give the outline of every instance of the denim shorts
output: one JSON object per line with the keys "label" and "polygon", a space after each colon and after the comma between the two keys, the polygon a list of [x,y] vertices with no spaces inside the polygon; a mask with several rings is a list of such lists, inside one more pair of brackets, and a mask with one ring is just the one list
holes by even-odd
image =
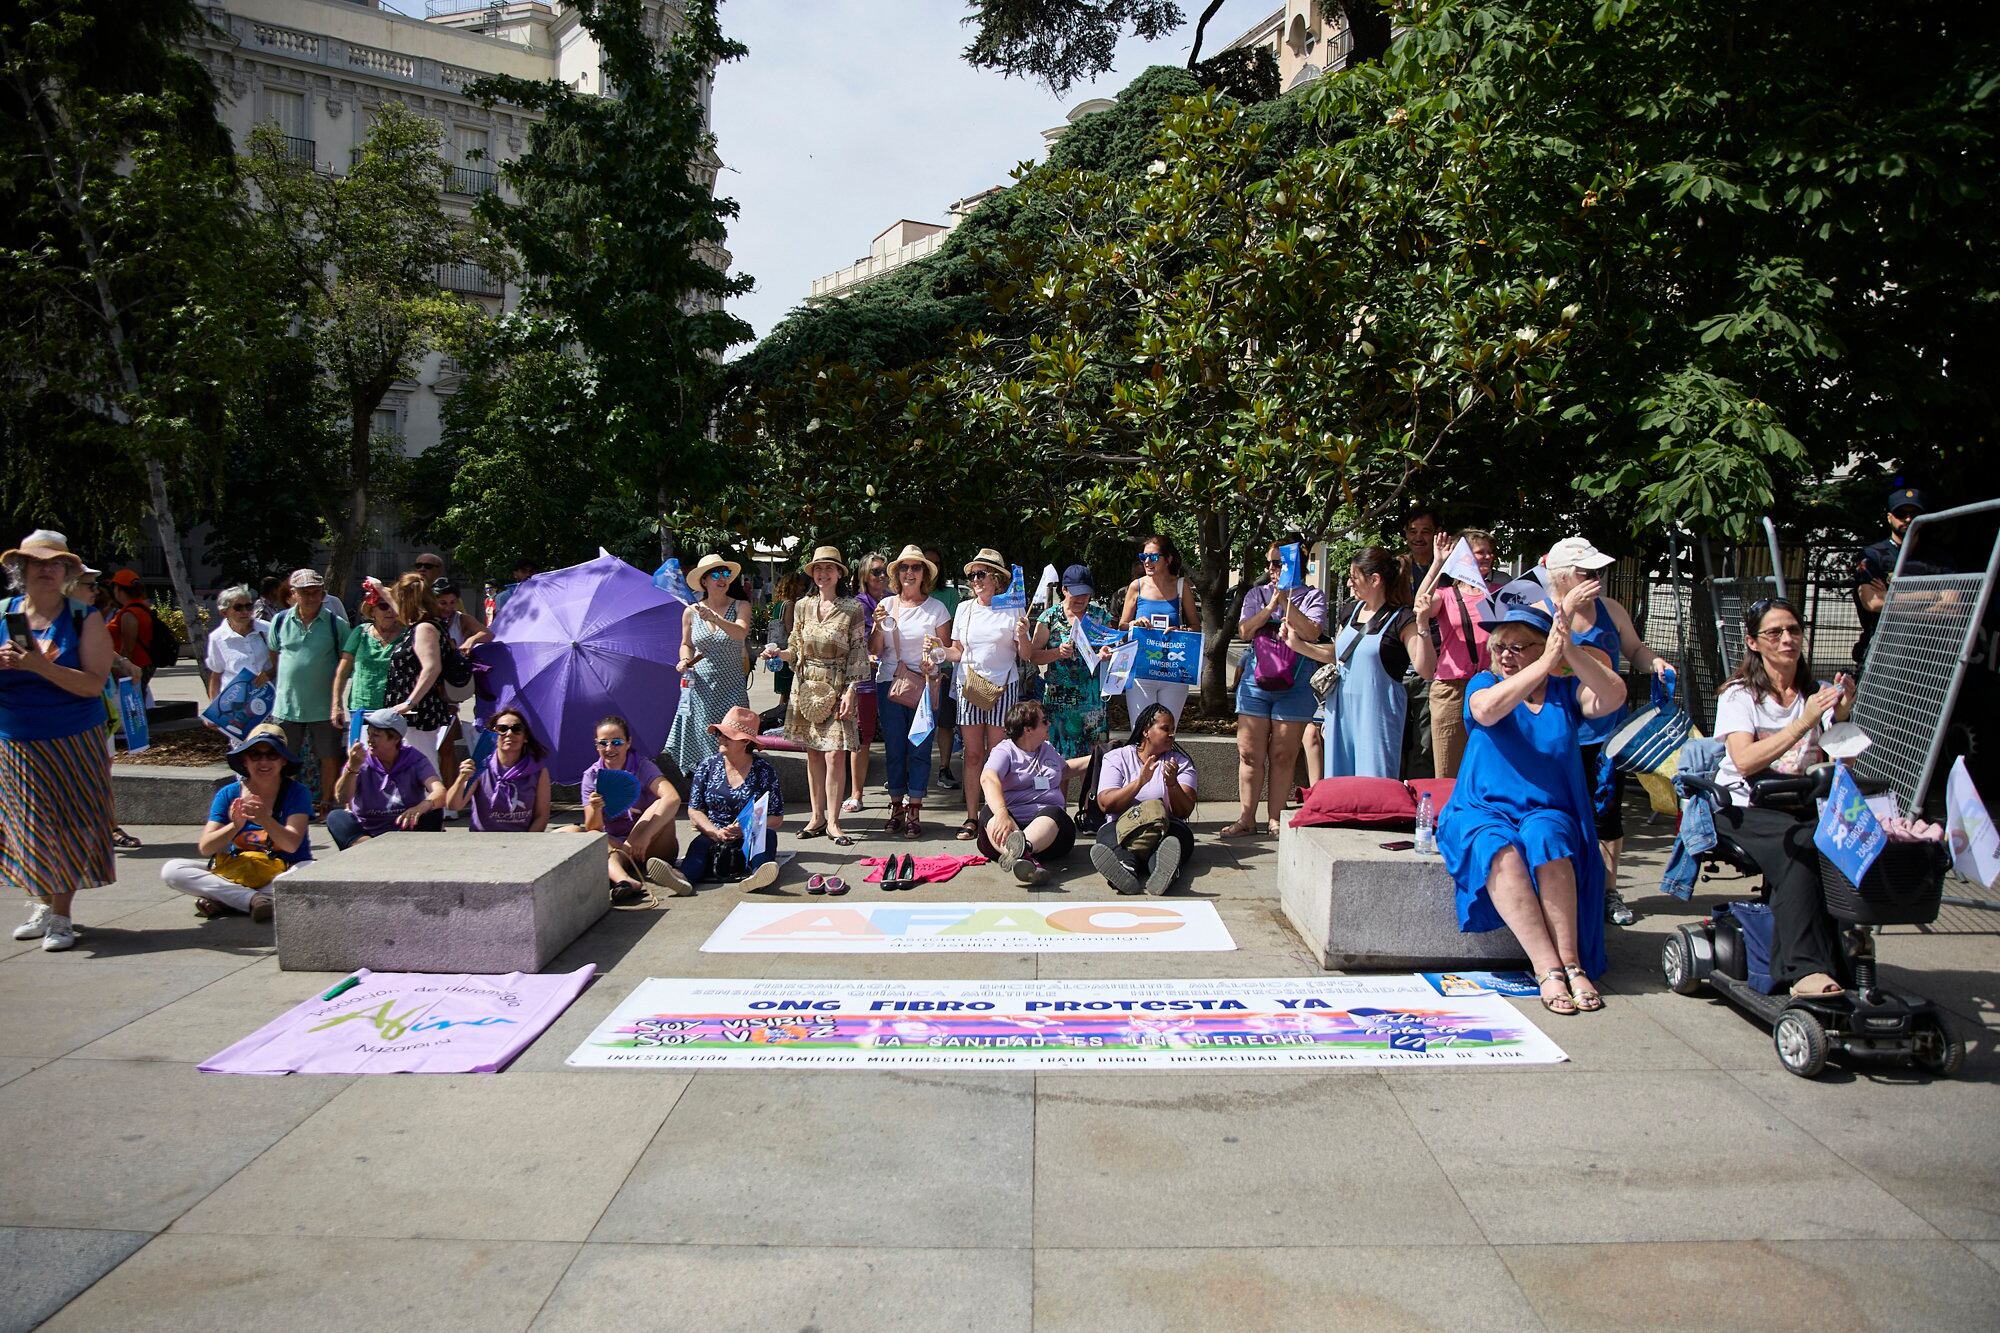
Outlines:
{"label": "denim shorts", "polygon": [[1302,656],[1294,665],[1293,682],[1289,688],[1279,691],[1267,691],[1256,684],[1254,657],[1247,660],[1237,687],[1235,702],[1238,715],[1265,718],[1278,722],[1305,723],[1313,720],[1319,708],[1319,702],[1311,687],[1311,679],[1319,664]]}

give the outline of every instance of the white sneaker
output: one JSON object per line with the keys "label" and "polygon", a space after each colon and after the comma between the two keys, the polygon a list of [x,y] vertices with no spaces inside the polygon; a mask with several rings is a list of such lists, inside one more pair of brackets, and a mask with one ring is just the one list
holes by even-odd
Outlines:
{"label": "white sneaker", "polygon": [[1154,854],[1145,885],[1146,893],[1155,896],[1164,895],[1172,885],[1181,867],[1184,853],[1179,839],[1169,836],[1164,836]]}
{"label": "white sneaker", "polygon": [[49,904],[37,902],[33,905],[26,921],[14,929],[12,936],[17,942],[41,938],[46,934],[46,924],[52,914]]}
{"label": "white sneaker", "polygon": [[45,922],[45,931],[41,948],[45,951],[51,952],[67,950],[75,945],[75,932],[71,918],[50,913]]}
{"label": "white sneaker", "polygon": [[695,892],[695,887],[672,863],[661,858],[648,858],[645,869],[645,878],[653,885],[666,889],[674,896],[692,896]]}

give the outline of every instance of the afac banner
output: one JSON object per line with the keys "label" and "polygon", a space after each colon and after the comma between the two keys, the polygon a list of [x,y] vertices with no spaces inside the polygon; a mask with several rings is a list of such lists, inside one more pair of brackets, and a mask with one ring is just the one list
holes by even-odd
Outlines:
{"label": "afac banner", "polygon": [[701,947],[704,952],[924,953],[990,952],[1011,953],[1228,951],[1237,947],[1211,902],[1201,901],[1132,903],[1099,901],[1068,904],[1002,902],[872,903],[801,905],[740,903]]}
{"label": "afac banner", "polygon": [[1147,1070],[1151,1069],[1512,1066],[1563,1061],[1568,1057],[1522,1013],[1498,995],[1441,997],[1418,976],[1099,981],[832,981],[753,979],[649,979],[636,988],[566,1061],[572,1067],[644,1068],[862,1068]]}

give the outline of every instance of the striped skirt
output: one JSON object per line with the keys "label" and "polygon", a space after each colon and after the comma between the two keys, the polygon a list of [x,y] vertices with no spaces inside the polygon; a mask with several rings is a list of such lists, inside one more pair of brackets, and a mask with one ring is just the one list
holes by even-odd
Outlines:
{"label": "striped skirt", "polygon": [[1017,677],[1006,684],[1000,697],[990,709],[976,709],[960,694],[956,725],[960,727],[971,726],[1004,727],[1006,715],[1019,700],[1020,681]]}
{"label": "striped skirt", "polygon": [[36,899],[112,883],[117,876],[110,836],[112,809],[110,774],[102,725],[70,736],[46,740],[0,740],[0,881]]}

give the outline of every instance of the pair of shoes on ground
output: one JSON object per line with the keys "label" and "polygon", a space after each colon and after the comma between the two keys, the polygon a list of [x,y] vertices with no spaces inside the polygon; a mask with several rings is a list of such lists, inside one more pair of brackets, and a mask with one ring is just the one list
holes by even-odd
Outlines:
{"label": "pair of shoes on ground", "polygon": [[882,877],[878,886],[885,892],[914,889],[919,881],[917,876],[914,857],[906,853],[887,857],[882,868]]}
{"label": "pair of shoes on ground", "polygon": [[[1568,966],[1552,969],[1536,979],[1541,990],[1539,998],[1541,1004],[1549,1013],[1564,1016],[1600,1011],[1604,1008],[1601,996],[1582,967]],[[1561,985],[1561,989],[1551,995],[1546,988],[1552,984]]]}
{"label": "pair of shoes on ground", "polygon": [[42,951],[53,952],[68,950],[74,946],[77,930],[69,917],[56,915],[47,903],[37,903],[32,907],[28,919],[12,931],[13,938],[19,942],[40,938]]}
{"label": "pair of shoes on ground", "polygon": [[1143,893],[1155,896],[1164,895],[1172,885],[1180,870],[1184,855],[1182,845],[1177,838],[1162,838],[1143,879],[1127,867],[1113,848],[1101,842],[1093,842],[1091,853],[1092,866],[1121,894],[1134,895]]}
{"label": "pair of shoes on ground", "polygon": [[1003,870],[1011,870],[1017,882],[1031,886],[1038,886],[1048,882],[1050,871],[1030,855],[1025,833],[1017,827],[1005,840],[1001,848],[998,863]]}

